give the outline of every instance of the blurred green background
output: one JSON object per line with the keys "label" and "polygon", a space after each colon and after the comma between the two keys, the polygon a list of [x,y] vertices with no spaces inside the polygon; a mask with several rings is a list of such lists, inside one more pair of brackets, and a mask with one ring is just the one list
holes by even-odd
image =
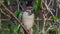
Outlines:
{"label": "blurred green background", "polygon": [[[59,4],[60,2],[58,2],[58,0],[45,0],[45,1],[44,0],[31,0],[32,1],[32,7],[34,8],[35,22],[33,27],[33,34],[44,34],[45,33],[45,34],[60,34],[60,8],[59,8]],[[2,5],[0,5],[0,34],[25,34],[25,32],[24,32],[23,28],[20,26],[20,24],[9,14],[8,11],[5,10]],[[19,20],[22,21],[22,12],[23,11],[20,5],[22,5],[22,6],[26,6],[27,3],[28,3],[29,0],[0,0],[1,3],[3,2],[8,9],[11,10],[11,12],[13,12],[15,16],[16,16]],[[51,12],[48,11],[48,10],[43,2],[43,1],[46,3],[47,6],[51,10]],[[45,21],[45,26],[44,26],[44,18],[43,18],[43,15],[45,15],[46,21]],[[42,12],[41,7],[43,7],[44,11]],[[52,11],[53,15],[51,14]],[[49,19],[51,19],[49,20]],[[44,29],[44,31],[43,30]],[[43,32],[45,32],[43,33]],[[57,2],[56,1],[57,1]]]}

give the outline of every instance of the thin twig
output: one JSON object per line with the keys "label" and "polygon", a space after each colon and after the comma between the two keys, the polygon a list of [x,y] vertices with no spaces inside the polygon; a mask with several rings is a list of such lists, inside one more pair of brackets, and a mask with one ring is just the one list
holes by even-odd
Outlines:
{"label": "thin twig", "polygon": [[48,28],[46,31],[46,34],[52,27],[52,25],[49,27]]}
{"label": "thin twig", "polygon": [[49,4],[48,5],[49,7],[50,5],[52,1],[53,0],[50,0]]}
{"label": "thin twig", "polygon": [[18,11],[19,9],[19,4],[20,4],[19,0],[17,0],[17,1]]}
{"label": "thin twig", "polygon": [[[51,17],[47,18],[49,19],[45,19],[49,21],[54,19],[51,19]],[[38,21],[42,21],[44,19],[34,19]]]}
{"label": "thin twig", "polygon": [[0,13],[0,29],[1,27],[1,11]]}
{"label": "thin twig", "polygon": [[11,18],[9,15],[2,11],[2,10],[1,8],[1,13],[2,13],[10,18]]}
{"label": "thin twig", "polygon": [[46,3],[43,1],[43,2],[45,5],[47,9],[52,15],[53,17],[54,15]]}
{"label": "thin twig", "polygon": [[[45,14],[43,10],[41,10],[43,15],[43,26],[42,33],[45,34],[45,29],[46,19]],[[42,6],[42,8],[43,8],[43,7]]]}
{"label": "thin twig", "polygon": [[44,18],[43,25],[43,34],[45,34],[45,29],[46,19],[44,13],[43,16],[43,20]]}
{"label": "thin twig", "polygon": [[1,21],[9,21],[11,19],[1,19]]}
{"label": "thin twig", "polygon": [[38,34],[40,33],[39,30],[40,30],[39,27],[39,20],[38,22],[39,18],[37,18],[37,23],[36,27],[37,25],[37,30]]}
{"label": "thin twig", "polygon": [[21,8],[23,12],[24,10],[24,9],[23,5],[21,5],[19,0],[16,0],[18,5],[18,11],[19,9],[19,5]]}

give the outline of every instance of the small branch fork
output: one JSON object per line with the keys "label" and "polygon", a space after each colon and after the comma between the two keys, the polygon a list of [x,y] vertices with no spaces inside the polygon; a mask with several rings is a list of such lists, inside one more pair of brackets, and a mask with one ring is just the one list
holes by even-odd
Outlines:
{"label": "small branch fork", "polygon": [[10,13],[8,14],[11,14],[14,18],[22,27],[26,32],[27,34],[31,34],[30,33],[27,28],[23,25],[23,23],[19,20],[18,19],[12,12],[13,11],[10,11],[1,1],[0,4],[6,9],[4,10],[8,10],[6,11]]}

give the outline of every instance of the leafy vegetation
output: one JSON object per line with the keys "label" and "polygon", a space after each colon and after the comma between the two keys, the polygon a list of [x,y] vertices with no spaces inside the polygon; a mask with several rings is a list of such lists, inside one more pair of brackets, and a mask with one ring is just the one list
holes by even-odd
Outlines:
{"label": "leafy vegetation", "polygon": [[[32,4],[34,9],[34,14],[35,14],[35,22],[33,27],[33,34],[60,34],[60,17],[58,18],[58,16],[55,15],[54,14],[53,12],[54,12],[54,8],[51,8],[51,7],[54,7],[51,5],[53,1],[51,1],[51,4],[49,2],[50,2],[50,1],[49,2],[46,2],[46,4],[44,4],[44,2],[42,0],[34,0],[34,1],[32,1],[34,3]],[[1,34],[25,34],[25,32],[22,27],[20,26],[20,24],[9,14],[7,10],[5,10],[5,8],[4,9],[2,5],[0,5],[0,11],[2,11],[0,12],[0,32],[1,32]],[[20,1],[17,1],[17,0],[0,0],[0,3],[3,3],[8,9],[11,10],[11,12],[13,12],[15,16],[22,22],[22,14],[23,14],[23,10],[22,10],[22,7],[19,5],[26,6],[26,4],[29,0],[20,0]],[[44,10],[43,11],[44,13],[41,12],[40,10],[42,6]],[[47,9],[48,8],[51,12],[49,12]],[[53,13],[53,15],[51,14],[51,12]],[[45,5],[48,7],[46,8]],[[50,4],[50,6],[48,6]],[[51,9],[53,9],[52,11]],[[44,0],[47,1],[47,0]],[[5,19],[7,19],[5,20]],[[55,0],[54,0],[55,1]],[[49,4],[48,3],[49,3]],[[46,4],[47,4],[47,5]],[[53,16],[54,15],[54,16]],[[59,16],[60,16],[60,15]],[[45,24],[44,23],[45,23]]]}

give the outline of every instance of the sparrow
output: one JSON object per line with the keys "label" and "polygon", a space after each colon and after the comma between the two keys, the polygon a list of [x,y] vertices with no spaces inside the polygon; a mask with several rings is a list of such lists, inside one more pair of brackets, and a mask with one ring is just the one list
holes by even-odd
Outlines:
{"label": "sparrow", "polygon": [[31,32],[34,22],[34,14],[33,7],[27,7],[26,11],[24,11],[22,17],[22,21],[26,28]]}

